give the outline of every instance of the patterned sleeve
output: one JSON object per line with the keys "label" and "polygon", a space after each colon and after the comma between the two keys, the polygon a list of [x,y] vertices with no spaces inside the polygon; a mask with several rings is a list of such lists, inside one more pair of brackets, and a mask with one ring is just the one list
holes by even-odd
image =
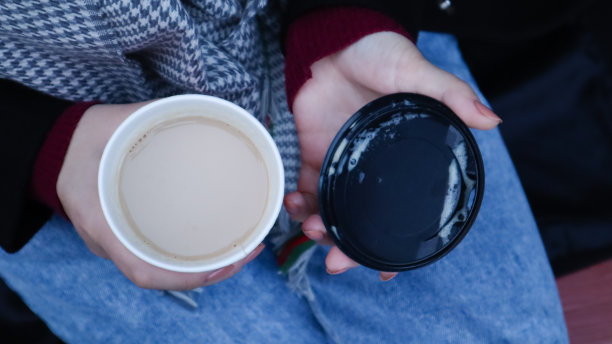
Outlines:
{"label": "patterned sleeve", "polygon": [[404,30],[413,37],[416,37],[417,31],[421,27],[423,14],[425,7],[425,0],[406,0],[402,1],[394,0],[310,0],[306,1],[298,0],[290,0],[287,4],[283,21],[283,33],[286,33],[288,26],[298,18],[311,11],[337,7],[355,7],[377,11],[389,17],[398,23],[403,26]]}

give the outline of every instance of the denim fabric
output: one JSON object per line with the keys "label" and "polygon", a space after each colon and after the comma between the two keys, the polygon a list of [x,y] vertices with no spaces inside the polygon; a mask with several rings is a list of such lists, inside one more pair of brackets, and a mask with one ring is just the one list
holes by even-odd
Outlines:
{"label": "denim fabric", "polygon": [[[494,131],[475,132],[485,163],[487,184],[480,214],[473,228],[460,245],[440,261],[418,270],[402,273],[389,283],[379,282],[376,272],[361,267],[338,276],[329,276],[324,269],[325,248],[317,249],[307,270],[314,299],[300,298],[288,289],[284,277],[279,275],[273,253],[266,250],[232,279],[204,289],[195,296],[200,307],[191,309],[164,292],[139,289],[124,277],[113,264],[90,253],[69,223],[55,215],[21,251],[12,255],[0,252],[0,270],[3,278],[48,325],[63,340],[72,343],[313,343],[337,342],[348,343],[501,343],[566,343],[567,335],[554,279],[525,196],[499,134]],[[452,36],[422,33],[419,40],[420,48],[430,60],[473,84]]]}

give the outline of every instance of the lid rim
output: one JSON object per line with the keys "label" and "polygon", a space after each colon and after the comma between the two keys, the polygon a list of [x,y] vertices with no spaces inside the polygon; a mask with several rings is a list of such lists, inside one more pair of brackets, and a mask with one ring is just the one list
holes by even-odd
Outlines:
{"label": "lid rim", "polygon": [[[335,136],[324,158],[319,178],[319,195],[318,199],[321,217],[329,235],[337,246],[349,257],[359,263],[370,268],[383,271],[396,272],[409,270],[421,267],[439,260],[455,248],[467,234],[472,226],[480,209],[484,192],[485,177],[482,156],[475,139],[470,130],[452,110],[442,103],[427,96],[411,93],[396,93],[379,98],[367,104],[360,109],[347,120]],[[334,179],[329,172],[331,168],[335,168],[337,152],[338,148],[347,149],[340,143],[354,132],[383,116],[400,111],[407,111],[418,112],[437,115],[450,123],[462,136],[466,144],[473,155],[476,169],[476,180],[474,200],[466,218],[463,222],[462,227],[452,239],[432,254],[427,257],[404,263],[386,263],[366,254],[359,254],[361,250],[355,248],[349,243],[344,243],[341,237],[342,229],[335,226],[338,222],[333,211],[327,208],[334,206],[329,203],[335,190]],[[389,109],[389,104],[397,104],[403,102],[399,108]]]}

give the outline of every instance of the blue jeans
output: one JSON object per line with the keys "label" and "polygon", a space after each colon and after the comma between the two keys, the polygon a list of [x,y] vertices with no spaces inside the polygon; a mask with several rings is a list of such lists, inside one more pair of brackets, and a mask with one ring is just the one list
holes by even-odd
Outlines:
{"label": "blue jeans", "polygon": [[[505,342],[528,343],[564,343],[568,341],[562,311],[553,277],[534,221],[512,164],[497,130],[474,132],[483,154],[487,181],[485,195],[477,221],[462,243],[443,259],[426,267],[402,273],[388,283],[379,282],[376,272],[358,267],[338,276],[330,276],[325,271],[324,260],[327,249],[318,247],[306,270],[315,297],[310,300],[298,296],[287,287],[285,276],[279,275],[273,252],[267,250],[231,279],[210,287],[195,295],[199,307],[194,309],[185,306],[164,292],[140,289],[127,280],[111,262],[97,257],[88,250],[71,225],[57,216],[53,217],[22,250],[15,254],[0,253],[0,272],[2,277],[49,326],[60,338],[71,343],[316,343],[332,342],[353,343],[494,343]],[[418,42],[426,58],[474,85],[451,36],[423,32]]]}

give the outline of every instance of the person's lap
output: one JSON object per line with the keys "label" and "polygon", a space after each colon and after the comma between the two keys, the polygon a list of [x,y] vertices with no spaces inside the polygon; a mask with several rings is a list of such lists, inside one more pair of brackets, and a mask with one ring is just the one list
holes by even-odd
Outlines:
{"label": "person's lap", "polygon": [[10,286],[20,293],[32,310],[48,323],[50,329],[67,342],[166,342],[170,343],[185,342],[191,339],[195,342],[262,342],[269,338],[273,341],[285,342],[293,338],[293,333],[310,334],[313,343],[323,342],[323,334],[312,317],[295,315],[308,315],[308,305],[285,287],[284,277],[276,273],[277,267],[273,254],[267,250],[246,267],[236,277],[213,286],[206,287],[196,298],[199,307],[193,308],[160,291],[139,289],[128,280],[110,262],[97,257],[88,251],[68,222],[56,216],[42,228],[27,246],[15,255],[3,255],[0,264],[0,269]]}
{"label": "person's lap", "polygon": [[370,271],[350,271],[340,276],[329,277],[324,271],[323,254],[314,255],[309,272],[310,282],[322,311],[336,333],[348,342],[470,342],[492,343],[503,342],[566,342],[564,320],[554,281],[539,235],[517,178],[497,132],[476,134],[483,151],[487,180],[485,195],[478,219],[466,237],[453,251],[436,263],[419,269],[402,273],[387,283],[377,283],[377,275]]}
{"label": "person's lap", "polygon": [[[189,308],[163,292],[139,289],[120,274],[113,264],[90,253],[72,227],[56,216],[16,255],[0,254],[0,269],[2,276],[47,323],[54,332],[69,342],[249,342],[278,342],[321,343],[331,338],[346,342],[494,342],[503,341],[530,342],[566,342],[566,331],[553,277],[526,200],[498,131],[475,132],[485,160],[487,186],[479,217],[468,235],[457,248],[441,260],[424,268],[400,274],[390,282],[380,283],[376,272],[361,267],[338,276],[327,275],[324,267],[325,249],[319,248],[312,258],[307,271],[314,298],[309,302],[290,291],[283,276],[279,274],[273,254],[268,249],[230,280],[205,288],[195,297],[199,308]],[[453,38],[443,35],[422,34],[419,44],[427,58],[468,80],[469,73],[460,59]]]}

